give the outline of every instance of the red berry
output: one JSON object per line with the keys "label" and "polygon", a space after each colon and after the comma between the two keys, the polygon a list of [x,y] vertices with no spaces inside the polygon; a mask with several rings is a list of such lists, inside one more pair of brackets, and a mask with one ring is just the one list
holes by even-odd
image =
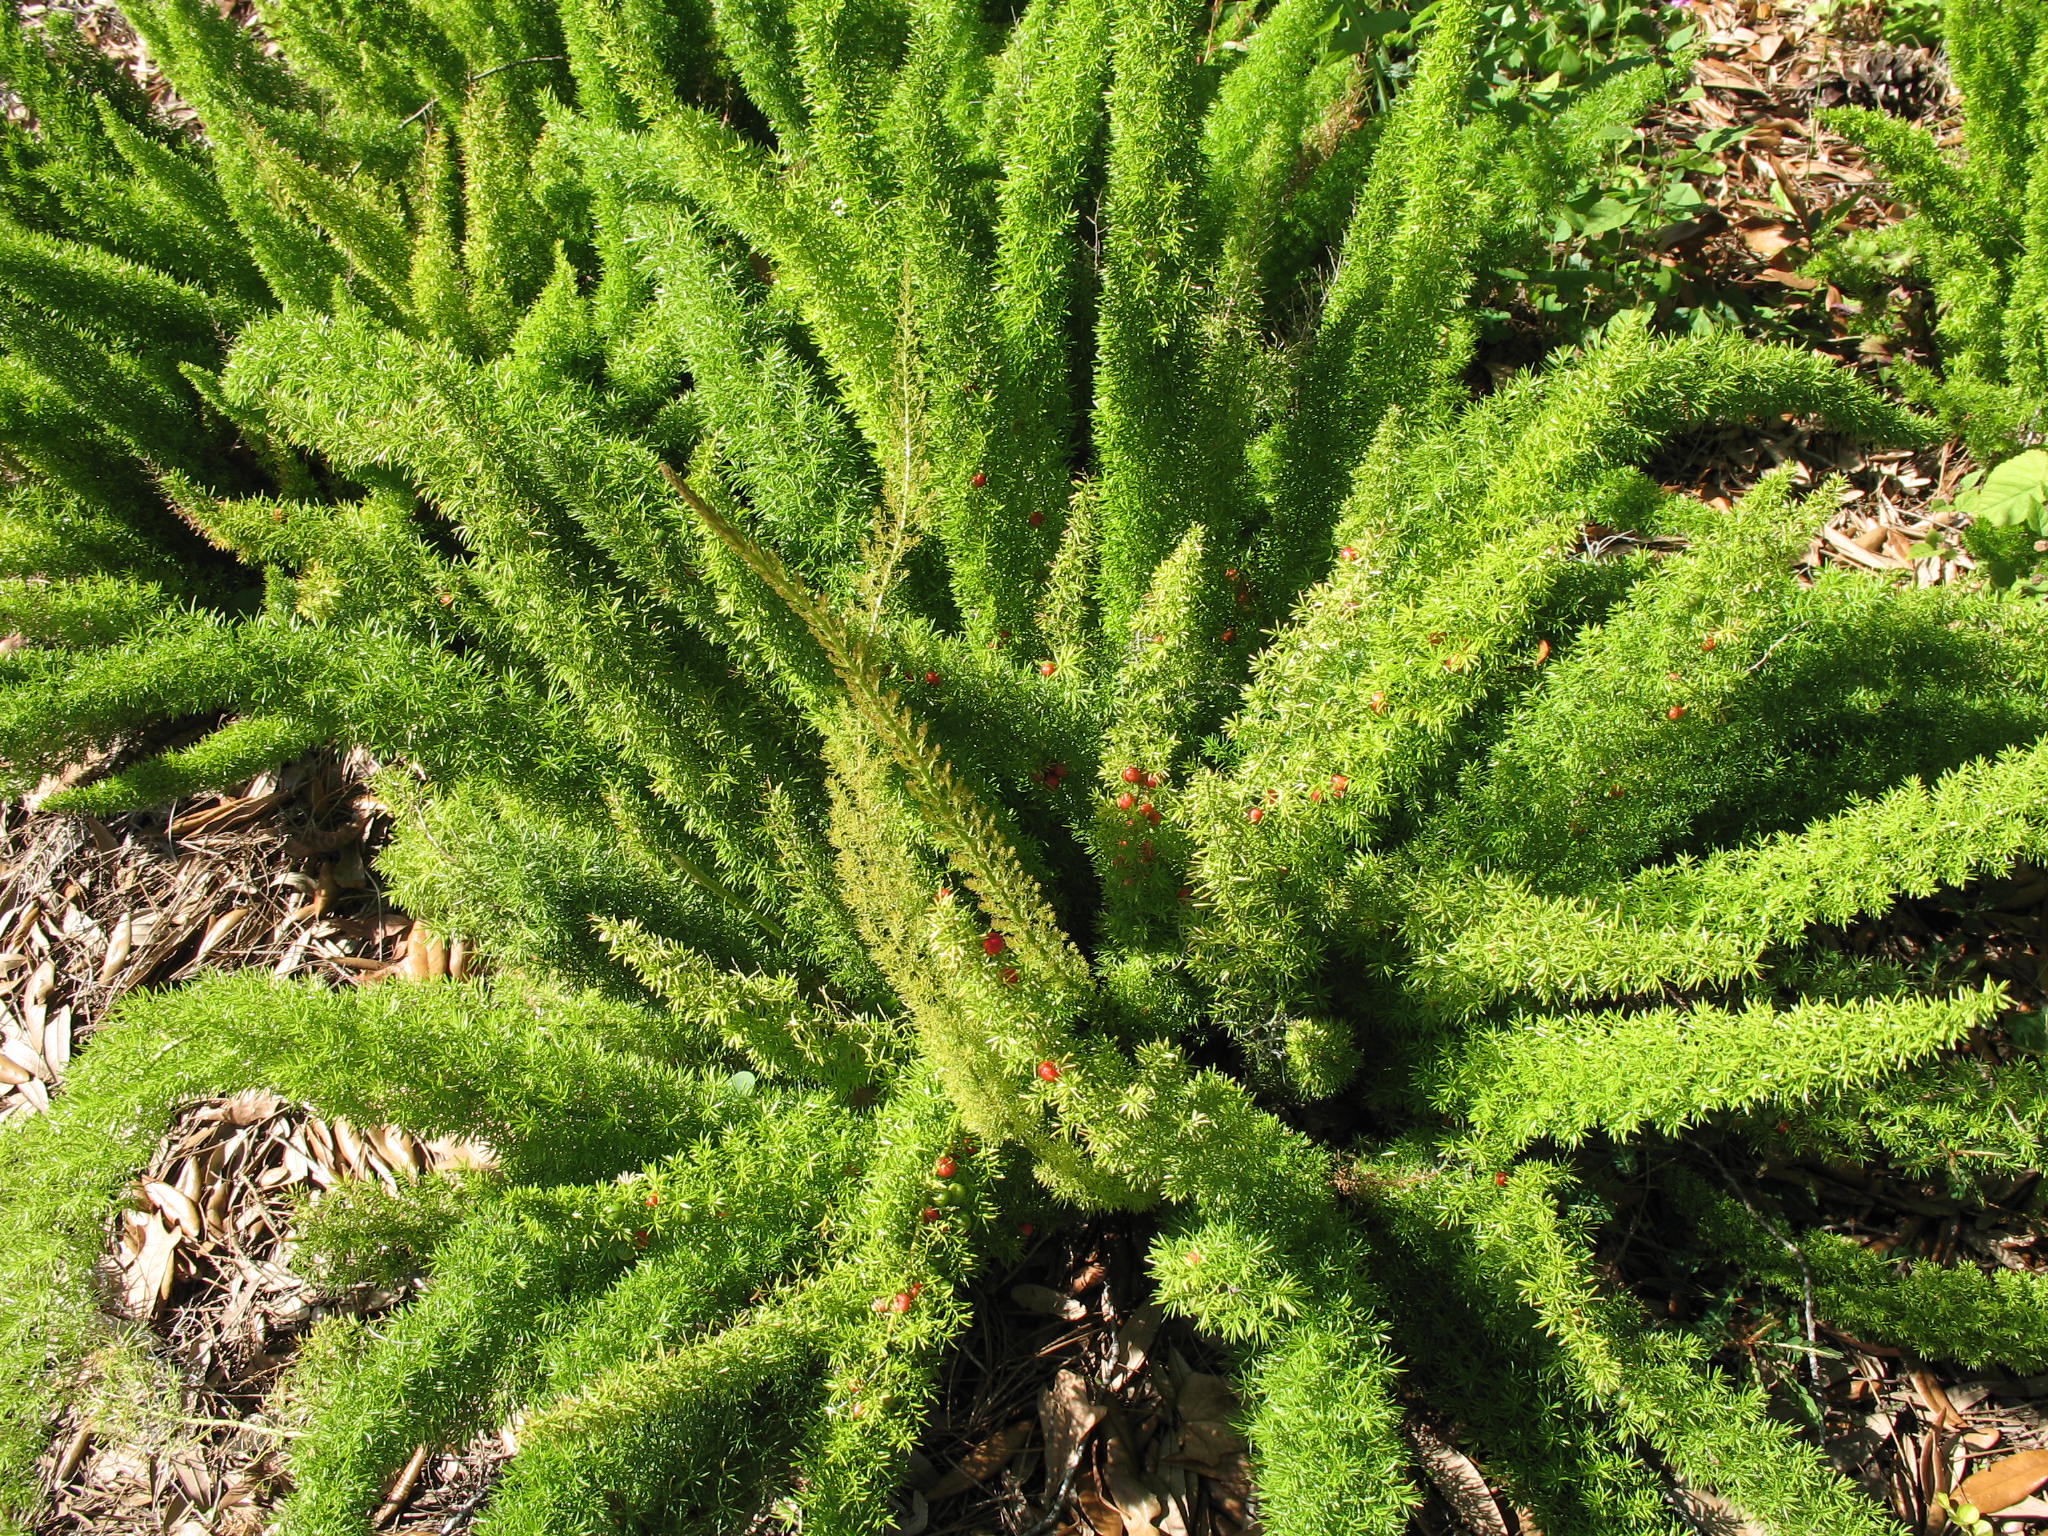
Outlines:
{"label": "red berry", "polygon": [[1021,1237],[1028,1238],[1034,1235],[1035,1227],[1033,1223],[1026,1221],[1019,1223],[1017,1231]]}
{"label": "red berry", "polygon": [[1248,820],[1254,823],[1262,822],[1265,812],[1264,807],[1254,806],[1247,812]]}
{"label": "red berry", "polygon": [[1045,521],[1043,512],[1034,511],[1029,514],[1028,521],[1029,526],[1035,529],[1041,527]]}
{"label": "red berry", "polygon": [[1118,796],[1116,803],[1118,809],[1127,811],[1131,809],[1136,799],[1129,791]]}
{"label": "red berry", "polygon": [[1503,1187],[1509,1182],[1507,1173],[1503,1171],[1495,1173],[1495,1182],[1497,1186]]}
{"label": "red berry", "polygon": [[1037,1074],[1041,1080],[1050,1083],[1058,1080],[1061,1075],[1061,1071],[1057,1064],[1048,1060],[1040,1062],[1037,1068]]}
{"label": "red berry", "polygon": [[924,681],[927,686],[937,686],[940,681],[940,674],[935,671],[927,671],[924,675]]}
{"label": "red berry", "polygon": [[1349,779],[1344,775],[1338,774],[1331,777],[1330,786],[1334,797],[1341,799],[1348,788]]}
{"label": "red berry", "polygon": [[977,489],[984,488],[988,481],[987,473],[978,471],[971,477],[971,485]]}
{"label": "red berry", "polygon": [[1158,825],[1161,819],[1161,814],[1148,802],[1139,806],[1139,814],[1154,826]]}
{"label": "red berry", "polygon": [[1187,1256],[1186,1262],[1190,1265],[1199,1265],[1202,1261],[1202,1256],[1198,1250],[1190,1250]]}
{"label": "red berry", "polygon": [[1235,633],[1234,629],[1226,629],[1221,636],[1221,643],[1228,645],[1233,643],[1235,639]]}
{"label": "red berry", "polygon": [[1716,648],[1719,638],[1718,633],[1711,633],[1702,641],[1701,648],[1703,652],[1710,652]]}
{"label": "red berry", "polygon": [[1016,985],[1020,979],[1017,969],[1006,967],[1001,972],[1001,982],[1006,985]]}
{"label": "red berry", "polygon": [[1143,782],[1145,787],[1149,789],[1158,787],[1161,781],[1157,775],[1148,773],[1144,777]]}
{"label": "red berry", "polygon": [[1386,695],[1382,690],[1374,693],[1370,701],[1370,707],[1377,714],[1385,715],[1387,706]]}
{"label": "red berry", "polygon": [[897,1293],[891,1300],[889,1304],[889,1310],[897,1315],[908,1313],[915,1299],[908,1291]]}
{"label": "red berry", "polygon": [[648,1229],[639,1229],[634,1232],[634,1247],[644,1250],[648,1246],[650,1234]]}
{"label": "red berry", "polygon": [[941,1180],[953,1178],[958,1168],[954,1158],[949,1154],[940,1157],[934,1166],[934,1175]]}
{"label": "red berry", "polygon": [[1130,784],[1140,783],[1144,777],[1143,769],[1133,765],[1123,769],[1120,776],[1123,782]]}
{"label": "red berry", "polygon": [[1320,788],[1309,791],[1309,799],[1315,803],[1320,803],[1323,797],[1322,790]]}
{"label": "red berry", "polygon": [[1345,546],[1340,551],[1340,555],[1342,559],[1348,562],[1355,561],[1358,557],[1356,549],[1350,546]]}
{"label": "red berry", "polygon": [[936,1207],[925,1207],[921,1213],[921,1219],[926,1223],[934,1223],[942,1219],[942,1211]]}
{"label": "red berry", "polygon": [[1054,662],[1048,661],[1041,664],[1039,669],[1042,676],[1049,677],[1053,676],[1057,672],[1057,667]]}
{"label": "red berry", "polygon": [[1002,934],[993,931],[986,935],[982,943],[985,953],[991,957],[1001,954],[1007,947],[1007,942]]}
{"label": "red berry", "polygon": [[1183,886],[1178,889],[1178,897],[1183,900],[1187,900],[1191,899],[1193,894],[1191,887]]}
{"label": "red berry", "polygon": [[1686,707],[1681,705],[1674,705],[1667,712],[1667,718],[1674,722],[1682,718],[1686,712]]}
{"label": "red berry", "polygon": [[1428,637],[1429,644],[1433,647],[1442,645],[1446,637],[1445,632],[1433,632]]}
{"label": "red berry", "polygon": [[1233,568],[1225,571],[1225,575],[1226,579],[1234,580],[1238,578],[1239,574],[1238,570]]}
{"label": "red berry", "polygon": [[650,1192],[646,1197],[645,1202],[646,1206],[652,1208],[658,1206],[659,1202],[659,1194]]}

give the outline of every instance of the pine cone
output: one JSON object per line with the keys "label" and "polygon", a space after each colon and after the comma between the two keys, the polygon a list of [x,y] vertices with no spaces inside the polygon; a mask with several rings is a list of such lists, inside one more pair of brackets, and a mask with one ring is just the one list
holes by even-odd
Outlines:
{"label": "pine cone", "polygon": [[1818,77],[1811,87],[1815,106],[1830,107],[1846,105],[1875,108],[1903,118],[1917,120],[1940,108],[1949,94],[1950,84],[1945,62],[1927,49],[1876,44],[1844,57],[1838,67]]}

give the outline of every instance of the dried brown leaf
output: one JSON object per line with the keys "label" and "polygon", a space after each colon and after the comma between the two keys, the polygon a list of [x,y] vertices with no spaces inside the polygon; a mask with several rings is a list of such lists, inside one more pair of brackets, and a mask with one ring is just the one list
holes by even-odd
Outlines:
{"label": "dried brown leaf", "polygon": [[1956,1488],[1954,1496],[1957,1501],[1970,1503],[1987,1515],[1997,1514],[2031,1495],[2048,1483],[2048,1448],[2019,1451],[1973,1473]]}
{"label": "dried brown leaf", "polygon": [[1079,1321],[1089,1315],[1088,1308],[1083,1304],[1047,1286],[1027,1283],[1012,1287],[1011,1298],[1020,1306],[1035,1313],[1071,1321]]}
{"label": "dried brown leaf", "polygon": [[134,917],[132,913],[123,913],[114,927],[107,950],[97,974],[97,980],[103,985],[111,982],[120,972],[134,949]]}
{"label": "dried brown leaf", "polygon": [[1157,1522],[1164,1514],[1165,1505],[1158,1491],[1150,1486],[1141,1473],[1136,1453],[1123,1433],[1113,1428],[1104,1442],[1104,1465],[1110,1498],[1114,1501],[1122,1518],[1127,1536],[1157,1536]]}
{"label": "dried brown leaf", "polygon": [[1034,1426],[1030,1419],[1020,1419],[975,1445],[927,1491],[927,1497],[934,1502],[950,1498],[993,1479],[1028,1442]]}
{"label": "dried brown leaf", "polygon": [[1040,1395],[1039,1404],[1045,1443],[1046,1485],[1049,1492],[1065,1484],[1088,1437],[1109,1413],[1107,1405],[1092,1400],[1089,1381],[1072,1370],[1059,1371],[1051,1388]]}
{"label": "dried brown leaf", "polygon": [[144,1182],[143,1192],[156,1209],[175,1223],[186,1236],[197,1239],[201,1234],[203,1229],[203,1219],[199,1208],[193,1199],[171,1184],[158,1180]]}
{"label": "dried brown leaf", "polygon": [[176,1257],[180,1239],[177,1232],[155,1217],[150,1217],[142,1230],[143,1245],[126,1266],[123,1276],[124,1311],[133,1318],[146,1321],[154,1317],[162,1301],[167,1298],[174,1282]]}
{"label": "dried brown leaf", "polygon": [[1418,1458],[1426,1474],[1450,1506],[1462,1526],[1474,1536],[1509,1536],[1509,1529],[1489,1483],[1477,1465],[1464,1452],[1440,1438],[1426,1425],[1419,1422],[1410,1425],[1410,1436],[1417,1448]]}

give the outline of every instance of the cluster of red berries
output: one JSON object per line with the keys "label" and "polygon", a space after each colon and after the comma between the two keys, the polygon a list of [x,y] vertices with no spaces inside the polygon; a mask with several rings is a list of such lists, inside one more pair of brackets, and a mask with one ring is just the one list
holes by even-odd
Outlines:
{"label": "cluster of red berries", "polygon": [[1044,769],[1033,772],[1030,777],[1033,782],[1049,790],[1057,790],[1062,787],[1063,781],[1069,771],[1068,766],[1062,761],[1056,761],[1047,765]]}
{"label": "cluster of red berries", "polygon": [[923,1282],[915,1282],[908,1289],[888,1298],[878,1298],[872,1305],[874,1311],[879,1314],[903,1315],[909,1311],[924,1288]]}

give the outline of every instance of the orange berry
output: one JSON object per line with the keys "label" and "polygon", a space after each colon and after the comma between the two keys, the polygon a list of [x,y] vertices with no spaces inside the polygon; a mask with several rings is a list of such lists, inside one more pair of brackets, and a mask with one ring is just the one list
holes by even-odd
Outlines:
{"label": "orange berry", "polygon": [[1247,812],[1248,820],[1254,823],[1262,822],[1265,814],[1264,807],[1254,806]]}
{"label": "orange berry", "polygon": [[1041,664],[1039,668],[1041,675],[1049,678],[1055,674],[1057,670],[1057,666],[1054,662],[1048,661]]}

